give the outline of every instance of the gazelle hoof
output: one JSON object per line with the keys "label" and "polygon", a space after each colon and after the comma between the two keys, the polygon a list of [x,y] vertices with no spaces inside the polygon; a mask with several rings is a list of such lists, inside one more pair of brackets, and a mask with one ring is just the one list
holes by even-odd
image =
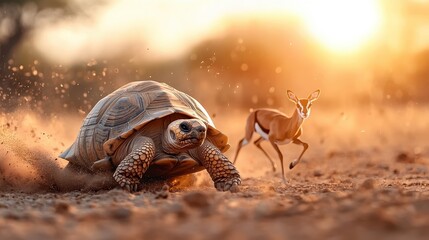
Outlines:
{"label": "gazelle hoof", "polygon": [[289,183],[289,179],[286,179],[284,176],[282,179],[283,184],[288,184]]}
{"label": "gazelle hoof", "polygon": [[290,163],[289,168],[290,169],[294,168],[295,164],[293,163],[296,161],[294,161]]}

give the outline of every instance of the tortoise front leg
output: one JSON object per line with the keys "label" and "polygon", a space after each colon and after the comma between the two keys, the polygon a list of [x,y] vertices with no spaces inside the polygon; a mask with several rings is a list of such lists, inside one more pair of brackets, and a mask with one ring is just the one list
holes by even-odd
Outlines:
{"label": "tortoise front leg", "polygon": [[234,165],[224,156],[220,150],[211,143],[209,141],[205,141],[202,146],[197,149],[198,158],[206,169],[213,180],[215,186],[217,190],[222,191],[227,191],[236,192],[239,190],[237,186],[241,184],[241,179],[239,173],[236,169]]}
{"label": "tortoise front leg", "polygon": [[139,143],[139,147],[135,149],[128,155],[125,158],[118,166],[113,176],[115,180],[121,187],[130,191],[137,191],[140,183],[140,180],[148,168],[150,164],[154,157],[155,151],[155,144],[151,138],[144,137]]}

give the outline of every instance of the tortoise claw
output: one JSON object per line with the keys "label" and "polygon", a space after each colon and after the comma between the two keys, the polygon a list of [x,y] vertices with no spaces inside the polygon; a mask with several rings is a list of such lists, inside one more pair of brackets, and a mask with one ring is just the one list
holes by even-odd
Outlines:
{"label": "tortoise claw", "polygon": [[139,188],[139,184],[125,184],[122,188],[127,191],[130,192],[137,192]]}
{"label": "tortoise claw", "polygon": [[218,191],[224,191],[224,182],[219,182],[215,183],[215,186]]}
{"label": "tortoise claw", "polygon": [[139,186],[140,182],[138,178],[127,177],[117,171],[117,172],[114,173],[113,177],[116,182],[120,185],[122,189],[126,190],[129,192],[134,192],[138,191]]}
{"label": "tortoise claw", "polygon": [[215,186],[218,191],[229,191],[233,193],[235,193],[239,191],[239,187],[237,187],[241,184],[241,180],[238,178],[233,178],[229,179],[221,179],[215,182]]}
{"label": "tortoise claw", "polygon": [[138,186],[139,188],[138,184],[127,184],[126,183],[125,188],[128,192],[137,192],[138,190]]}
{"label": "tortoise claw", "polygon": [[231,193],[236,193],[240,191],[240,190],[237,183],[233,183],[231,187],[230,186],[229,190]]}

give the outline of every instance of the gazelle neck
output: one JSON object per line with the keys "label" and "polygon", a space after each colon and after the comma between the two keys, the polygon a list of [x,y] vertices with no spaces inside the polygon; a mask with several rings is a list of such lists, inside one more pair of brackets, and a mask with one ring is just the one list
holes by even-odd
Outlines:
{"label": "gazelle neck", "polygon": [[299,115],[298,109],[294,109],[296,110],[293,113],[293,114],[290,119],[290,123],[291,127],[297,130],[300,128],[303,123],[305,119],[305,118],[302,117],[300,113]]}

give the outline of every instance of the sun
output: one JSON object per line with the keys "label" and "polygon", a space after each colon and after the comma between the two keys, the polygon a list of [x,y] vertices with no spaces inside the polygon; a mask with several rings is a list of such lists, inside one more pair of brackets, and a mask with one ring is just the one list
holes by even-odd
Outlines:
{"label": "sun", "polygon": [[297,13],[310,33],[314,37],[329,49],[339,52],[346,52],[355,50],[369,39],[378,29],[380,21],[380,14],[377,1],[373,0],[320,0],[311,0],[307,1],[302,1],[298,8],[296,9]]}

